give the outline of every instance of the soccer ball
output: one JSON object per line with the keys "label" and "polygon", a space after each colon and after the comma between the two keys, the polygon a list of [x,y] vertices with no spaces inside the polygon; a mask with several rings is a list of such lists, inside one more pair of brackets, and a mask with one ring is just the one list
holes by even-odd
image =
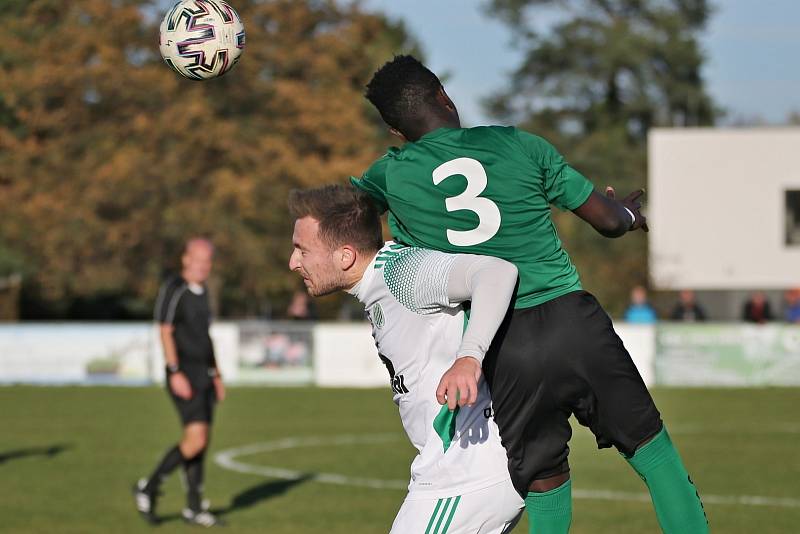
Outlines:
{"label": "soccer ball", "polygon": [[195,80],[204,80],[220,76],[232,68],[238,60],[244,49],[245,43],[245,34],[244,27],[238,14],[228,3],[222,0],[180,0],[167,12],[160,26],[160,52],[165,62],[180,75]]}

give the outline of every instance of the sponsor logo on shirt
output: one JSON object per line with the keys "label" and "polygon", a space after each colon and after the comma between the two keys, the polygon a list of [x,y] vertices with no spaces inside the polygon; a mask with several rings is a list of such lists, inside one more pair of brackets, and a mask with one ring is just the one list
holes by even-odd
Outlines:
{"label": "sponsor logo on shirt", "polygon": [[401,394],[410,393],[404,382],[404,376],[401,374],[396,374],[394,367],[390,359],[381,354],[379,354],[380,359],[385,365],[390,376],[390,385],[393,391],[397,394]]}

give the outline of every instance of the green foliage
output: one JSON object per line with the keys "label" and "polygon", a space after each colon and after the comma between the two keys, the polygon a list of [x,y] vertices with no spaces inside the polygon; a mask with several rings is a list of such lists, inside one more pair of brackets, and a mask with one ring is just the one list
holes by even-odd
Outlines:
{"label": "green foliage", "polygon": [[0,241],[0,278],[12,275],[21,275],[25,269],[25,262],[21,255],[6,247]]}
{"label": "green foliage", "polygon": [[238,65],[224,77],[202,83],[181,79],[162,63],[156,44],[161,3],[144,1],[85,0],[75,1],[36,0],[13,3],[14,9],[0,13],[0,67],[0,213],[4,214],[0,237],[34,265],[28,293],[51,305],[100,294],[115,294],[151,303],[164,268],[175,267],[183,239],[195,234],[209,235],[217,245],[223,314],[256,313],[267,296],[280,297],[296,287],[295,277],[286,266],[291,247],[291,226],[285,205],[287,193],[293,187],[335,182],[368,165],[384,144],[376,121],[360,96],[370,75],[393,51],[413,46],[402,27],[349,3],[340,5],[332,1],[238,0],[236,6],[246,24],[247,48]]}
{"label": "green foliage", "polygon": [[[514,74],[508,90],[494,96],[486,105],[500,118],[518,123],[524,128],[547,138],[554,143],[573,165],[593,180],[599,189],[611,184],[623,195],[646,184],[646,138],[651,127],[711,125],[717,112],[704,86],[701,71],[703,57],[698,40],[712,10],[706,0],[492,0],[488,10],[509,24],[526,56]],[[581,272],[585,285],[615,312],[622,312],[632,285],[647,282],[646,239],[640,234],[611,242],[598,237],[590,228],[568,216],[557,216],[560,234]],[[535,22],[541,19],[556,21],[548,29]]]}

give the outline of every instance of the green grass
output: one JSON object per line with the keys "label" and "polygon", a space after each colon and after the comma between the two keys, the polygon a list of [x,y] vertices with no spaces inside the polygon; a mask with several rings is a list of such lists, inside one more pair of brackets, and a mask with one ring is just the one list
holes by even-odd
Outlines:
{"label": "green grass", "polygon": [[[190,532],[177,518],[184,497],[177,475],[168,480],[159,511],[167,520],[155,529],[147,526],[134,513],[129,488],[134,480],[150,471],[161,454],[179,438],[177,419],[161,389],[0,387],[0,532],[62,533]],[[406,480],[413,451],[406,441],[388,390],[349,390],[232,388],[229,399],[220,407],[211,453],[236,446],[294,437],[389,434],[390,440],[384,443],[304,447],[250,455],[239,459],[250,464],[287,468],[307,473],[323,472],[386,480]],[[800,461],[797,457],[800,423],[796,415],[800,399],[800,389],[722,390],[656,390],[655,396],[676,443],[702,495],[729,496],[750,495],[800,500]],[[360,534],[387,532],[405,493],[400,490],[329,485],[309,480],[289,482],[225,470],[209,461],[207,469],[207,494],[229,523],[226,532]],[[589,432],[576,426],[570,454],[575,490],[609,490],[641,493],[646,489],[620,456],[611,450],[598,451]],[[658,533],[653,513],[648,502],[575,499],[572,533]],[[799,531],[800,508],[705,503],[713,532],[762,534]],[[515,532],[528,532],[525,519]]]}

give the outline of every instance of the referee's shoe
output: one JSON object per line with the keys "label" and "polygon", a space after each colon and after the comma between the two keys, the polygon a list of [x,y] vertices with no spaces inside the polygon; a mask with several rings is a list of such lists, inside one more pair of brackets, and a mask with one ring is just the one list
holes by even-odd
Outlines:
{"label": "referee's shoe", "polygon": [[149,523],[154,525],[158,523],[158,519],[155,514],[157,494],[145,491],[147,483],[147,479],[140,479],[133,487],[133,493],[136,507],[141,516]]}
{"label": "referee's shoe", "polygon": [[204,501],[202,510],[198,511],[194,511],[189,508],[184,508],[182,511],[182,516],[185,522],[189,524],[210,528],[224,526],[225,524],[222,520],[213,514],[208,509],[208,505],[207,501]]}

